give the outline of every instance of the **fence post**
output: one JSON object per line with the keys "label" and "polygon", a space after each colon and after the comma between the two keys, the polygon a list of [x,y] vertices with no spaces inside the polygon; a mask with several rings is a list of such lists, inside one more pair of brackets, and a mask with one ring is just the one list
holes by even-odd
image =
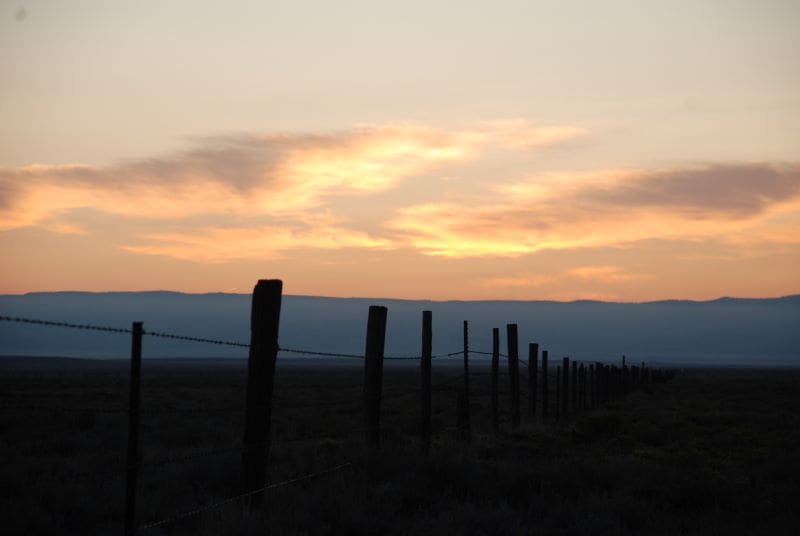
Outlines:
{"label": "fence post", "polygon": [[132,329],[132,339],[129,394],[129,417],[127,453],[126,492],[124,529],[124,535],[131,535],[135,532],[136,526],[135,508],[138,466],[138,443],[139,421],[140,391],[140,380],[143,322],[133,322]]}
{"label": "fence post", "polygon": [[421,430],[420,428],[422,449],[426,455],[430,449],[431,427],[431,372],[432,338],[432,311],[423,311],[422,326],[421,378]]}
{"label": "fence post", "polygon": [[568,357],[564,357],[562,361],[562,391],[561,395],[562,399],[560,408],[564,418],[568,415],[569,395],[569,383],[570,361]]}
{"label": "fence post", "polygon": [[572,410],[577,412],[578,406],[578,394],[579,390],[578,381],[578,372],[577,361],[572,361]]}
{"label": "fence post", "polygon": [[562,384],[561,377],[561,366],[556,366],[556,378],[555,409],[555,420],[557,423],[560,419],[560,412],[562,404],[562,400],[561,393],[562,390],[561,385]]}
{"label": "fence post", "polygon": [[545,349],[542,353],[542,418],[543,422],[546,422],[548,411],[549,394],[548,389],[549,374],[548,369],[548,351]]}
{"label": "fence post", "polygon": [[380,409],[382,385],[383,363],[387,315],[388,309],[383,306],[369,306],[365,355],[364,410],[366,434],[366,443],[374,449],[380,446]]}
{"label": "fence post", "polygon": [[[274,375],[278,348],[278,339],[282,289],[282,280],[258,280],[253,292],[251,310],[251,335],[248,362],[248,373],[246,391],[246,405],[242,460],[242,492],[248,492],[265,487],[266,467],[270,445],[271,406],[274,383]],[[263,492],[248,498],[249,508],[253,509],[263,500]]]}
{"label": "fence post", "polygon": [[528,365],[529,393],[529,405],[530,415],[532,419],[535,419],[536,414],[537,402],[538,359],[539,347],[538,343],[529,343],[529,360]]}
{"label": "fence post", "polygon": [[519,378],[518,330],[517,324],[507,324],[507,334],[508,356],[509,369],[511,386],[510,390],[512,410],[512,429],[518,428],[520,421],[520,401]]}
{"label": "fence post", "polygon": [[492,333],[493,334],[491,372],[491,400],[492,422],[492,426],[495,433],[499,432],[499,364],[500,342],[499,328],[493,328]]}
{"label": "fence post", "polygon": [[578,374],[579,380],[580,389],[579,400],[579,407],[582,411],[586,409],[586,371],[584,363],[580,363]]}
{"label": "fence post", "polygon": [[463,321],[463,368],[464,372],[463,381],[463,397],[464,397],[462,410],[462,421],[461,426],[462,438],[469,441],[471,436],[470,415],[470,401],[469,378],[469,331],[468,320]]}
{"label": "fence post", "polygon": [[604,385],[603,381],[604,371],[604,367],[602,363],[596,361],[595,366],[596,402],[596,406],[601,405],[604,401]]}

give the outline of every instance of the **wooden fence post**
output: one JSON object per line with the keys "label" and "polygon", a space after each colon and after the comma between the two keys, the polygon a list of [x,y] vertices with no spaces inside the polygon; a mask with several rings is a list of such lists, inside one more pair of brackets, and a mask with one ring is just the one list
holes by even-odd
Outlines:
{"label": "wooden fence post", "polygon": [[578,379],[578,367],[577,361],[572,361],[572,407],[573,411],[577,411],[578,407],[578,396],[579,392]]}
{"label": "wooden fence post", "polygon": [[369,447],[376,448],[380,446],[380,408],[382,389],[383,363],[387,315],[388,309],[383,306],[369,306],[365,353],[364,408],[366,435],[366,441]]}
{"label": "wooden fence post", "polygon": [[529,343],[528,379],[529,381],[529,410],[531,418],[535,420],[537,405],[538,358],[539,346],[537,343]]}
{"label": "wooden fence post", "polygon": [[583,362],[581,363],[578,372],[580,389],[579,402],[579,407],[582,411],[586,409],[586,369]]}
{"label": "wooden fence post", "polygon": [[595,366],[595,374],[596,406],[601,405],[604,401],[603,377],[604,369],[602,363],[596,361]]}
{"label": "wooden fence post", "polygon": [[430,451],[431,428],[431,381],[432,337],[432,311],[423,311],[422,324],[421,379],[421,425],[420,429],[422,449],[426,455]]}
{"label": "wooden fence post", "polygon": [[462,417],[463,421],[461,425],[462,438],[469,441],[471,436],[470,413],[470,400],[469,377],[469,329],[468,320],[463,321],[463,368],[464,372],[463,383],[463,394],[464,398],[462,411],[463,413]]}
{"label": "wooden fence post", "polygon": [[548,351],[544,350],[542,353],[542,419],[545,423],[548,415],[549,392],[548,387],[549,376],[548,365]]}
{"label": "wooden fence post", "polygon": [[492,332],[493,336],[492,349],[491,374],[491,400],[492,422],[492,426],[495,433],[499,432],[499,364],[500,342],[499,328],[493,328]]}
{"label": "wooden fence post", "polygon": [[568,357],[564,357],[562,361],[562,390],[561,397],[562,395],[561,406],[561,413],[565,419],[568,415],[569,397],[569,390],[570,388],[569,383],[570,361]]}
{"label": "wooden fence post", "polygon": [[[270,445],[271,408],[275,368],[278,349],[278,339],[282,289],[282,280],[259,280],[253,291],[251,310],[251,335],[248,362],[248,373],[246,391],[246,405],[242,460],[242,491],[245,493],[265,487],[266,467]],[[248,497],[249,506],[253,509],[263,500],[263,492]]]}
{"label": "wooden fence post", "polygon": [[519,377],[518,331],[517,324],[507,324],[508,363],[509,363],[511,405],[512,421],[512,429],[516,429],[520,423],[520,400]]}
{"label": "wooden fence post", "polygon": [[138,459],[139,408],[140,404],[140,378],[143,328],[143,322],[133,322],[132,329],[132,339],[129,388],[129,413],[127,455],[126,490],[124,529],[124,535],[132,535],[136,529],[136,519],[135,510],[138,468],[139,464]]}
{"label": "wooden fence post", "polygon": [[562,389],[561,372],[561,366],[556,366],[556,382],[555,405],[555,421],[558,422],[561,416],[560,417],[562,402],[562,398],[561,393]]}

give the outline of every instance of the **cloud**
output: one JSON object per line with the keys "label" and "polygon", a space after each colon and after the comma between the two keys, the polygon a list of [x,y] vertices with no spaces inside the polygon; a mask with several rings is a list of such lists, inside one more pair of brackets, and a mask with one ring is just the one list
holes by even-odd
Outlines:
{"label": "cloud", "polygon": [[751,164],[747,165],[719,165],[697,168],[646,173],[623,182],[604,186],[593,186],[576,193],[574,200],[585,205],[645,208],[668,210],[699,219],[721,216],[736,218],[747,218],[759,214],[772,205],[792,198],[800,194],[800,173],[797,168],[786,173],[767,165]]}
{"label": "cloud", "polygon": [[391,187],[410,174],[422,172],[441,162],[461,158],[465,152],[449,136],[413,127],[392,127],[379,129],[364,129],[339,135],[319,136],[245,136],[209,139],[195,149],[165,158],[139,160],[105,168],[76,165],[43,166],[35,165],[0,172],[0,229],[36,225],[70,210],[87,207],[127,217],[177,219],[200,214],[274,215],[306,210],[321,205],[327,196],[381,191]]}
{"label": "cloud", "polygon": [[556,282],[558,278],[550,275],[530,274],[491,278],[484,281],[486,285],[490,287],[508,288],[523,287],[521,288],[532,287],[538,287],[550,284]]}
{"label": "cloud", "polygon": [[172,220],[207,214],[234,214],[238,216],[281,215],[288,217],[323,206],[342,196],[362,196],[391,189],[407,178],[425,174],[442,165],[475,158],[488,148],[546,145],[578,135],[582,130],[569,127],[540,127],[519,120],[454,130],[446,130],[410,124],[357,127],[349,130],[325,134],[280,134],[213,137],[200,140],[192,149],[164,157],[141,159],[103,168],[81,165],[34,165],[11,169],[0,169],[0,230],[36,225],[46,227],[53,221],[75,209],[88,208],[129,218]]}
{"label": "cloud", "polygon": [[738,240],[755,231],[768,234],[770,228],[758,228],[772,215],[783,212],[791,213],[800,210],[800,168],[748,164],[744,165],[714,165],[702,167],[656,171],[624,170],[587,173],[551,173],[523,181],[496,186],[478,204],[473,201],[417,204],[402,209],[388,224],[408,245],[431,255],[450,257],[501,256],[517,256],[547,249],[621,246],[647,239],[699,239],[709,237]]}
{"label": "cloud", "polygon": [[383,250],[391,248],[391,243],[387,240],[370,236],[369,234],[335,226],[322,226],[305,229],[295,229],[279,226],[263,226],[242,228],[218,228],[210,227],[197,229],[190,232],[173,232],[155,233],[145,236],[143,244],[124,246],[125,250],[141,254],[164,256],[189,261],[207,263],[218,263],[238,260],[279,258],[285,256],[287,252],[308,249],[342,249],[353,248]]}
{"label": "cloud", "polygon": [[621,283],[654,278],[652,275],[646,274],[631,273],[618,266],[604,265],[599,266],[581,266],[570,269],[566,272],[566,275],[573,278],[601,283]]}

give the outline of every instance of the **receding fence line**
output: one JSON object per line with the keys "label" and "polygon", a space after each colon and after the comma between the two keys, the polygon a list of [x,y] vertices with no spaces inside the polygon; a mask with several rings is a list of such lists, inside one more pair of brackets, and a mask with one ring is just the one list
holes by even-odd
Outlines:
{"label": "receding fence line", "polygon": [[[366,444],[374,449],[380,446],[380,404],[385,395],[382,388],[383,361],[387,359],[421,360],[421,408],[420,435],[423,451],[429,453],[431,432],[431,392],[463,380],[463,390],[458,390],[458,430],[463,438],[470,438],[470,406],[469,375],[482,374],[469,371],[469,354],[491,356],[491,405],[492,429],[498,434],[501,421],[499,415],[499,357],[507,358],[509,367],[512,430],[520,425],[517,324],[507,324],[508,355],[500,354],[499,328],[493,328],[492,353],[470,349],[468,321],[464,321],[463,349],[447,353],[432,355],[432,312],[423,311],[421,356],[384,356],[387,308],[371,305],[368,316],[366,349],[363,355],[279,347],[278,337],[282,284],[281,280],[262,280],[255,286],[251,315],[251,343],[246,343],[144,330],[141,322],[135,322],[131,329],[6,316],[0,316],[0,321],[5,321],[106,332],[132,334],[129,408],[49,408],[42,406],[7,407],[2,409],[113,413],[128,412],[129,428],[126,471],[125,535],[180,520],[240,499],[247,499],[251,509],[259,504],[265,490],[303,480],[345,467],[349,463],[286,481],[267,485],[265,480],[267,455],[271,444],[331,437],[332,433],[272,441],[270,430],[275,364],[279,352],[332,357],[364,359],[364,428],[341,435],[366,432]],[[245,435],[242,444],[144,462],[138,454],[138,421],[141,414],[139,384],[143,335],[201,343],[249,348]],[[241,452],[242,494],[137,528],[135,511],[137,473],[141,469],[234,452]],[[538,401],[538,377],[541,376],[542,420],[547,422],[549,397],[548,382],[551,375],[556,379],[555,418],[557,422],[567,417],[571,400],[573,412],[594,407],[620,397],[639,385],[668,378],[665,373],[642,366],[628,366],[624,355],[621,368],[613,364],[572,362],[572,384],[570,388],[570,357],[564,357],[562,366],[557,366],[554,375],[548,371],[548,350],[542,350],[541,374],[539,374],[538,343],[529,343],[529,362],[521,361],[528,369],[530,417],[535,418]],[[431,384],[431,359],[464,356],[464,374]],[[238,408],[160,408],[159,412],[191,412],[204,413],[238,411]]]}

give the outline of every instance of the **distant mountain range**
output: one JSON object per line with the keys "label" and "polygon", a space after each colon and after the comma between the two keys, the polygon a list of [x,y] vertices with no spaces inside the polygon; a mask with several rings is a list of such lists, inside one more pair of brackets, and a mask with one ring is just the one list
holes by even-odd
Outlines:
{"label": "distant mountain range", "polygon": [[[724,298],[703,302],[672,300],[642,303],[522,301],[434,301],[296,296],[283,296],[280,337],[281,346],[333,352],[363,353],[368,305],[385,305],[389,309],[386,354],[419,354],[422,310],[433,310],[434,354],[454,351],[462,348],[462,321],[470,321],[470,345],[474,350],[490,351],[492,327],[501,327],[502,352],[506,352],[505,325],[513,322],[519,324],[520,352],[525,358],[528,342],[538,342],[554,359],[567,355],[580,360],[615,360],[625,353],[630,360],[691,365],[800,365],[800,294],[781,298],[759,299]],[[217,293],[196,294],[157,291],[96,293],[80,292],[33,293],[22,295],[0,295],[0,315],[129,328],[132,321],[143,321],[147,330],[245,342],[249,342],[250,295]],[[99,357],[127,357],[131,341],[125,335],[5,322],[0,322],[0,355]],[[144,357],[245,357],[246,349],[152,338],[145,338]]]}

